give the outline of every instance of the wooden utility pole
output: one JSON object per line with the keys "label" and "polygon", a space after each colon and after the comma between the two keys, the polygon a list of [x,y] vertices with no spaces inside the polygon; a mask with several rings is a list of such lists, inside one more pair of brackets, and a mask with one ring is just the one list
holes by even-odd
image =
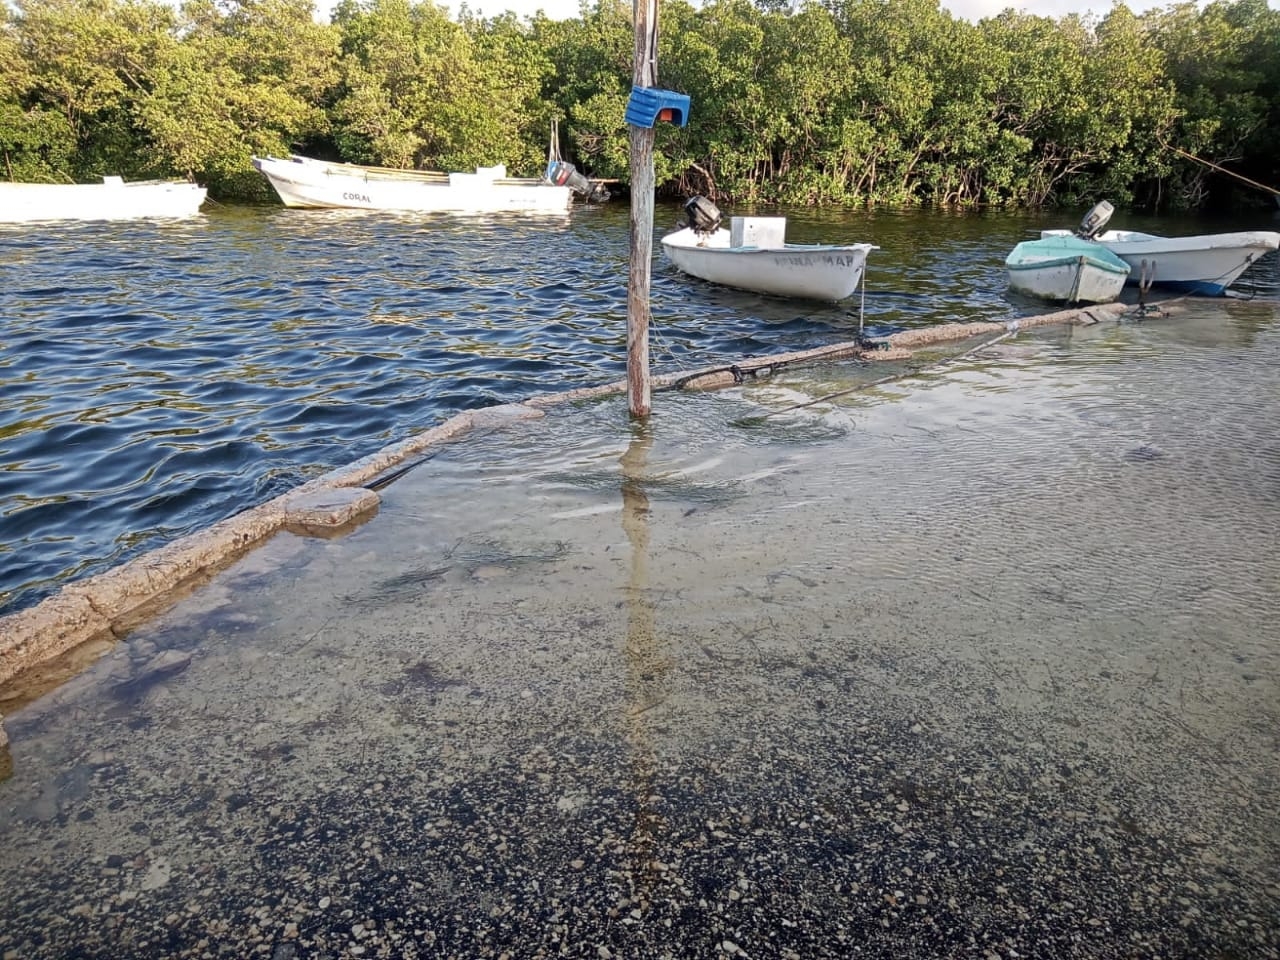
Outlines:
{"label": "wooden utility pole", "polygon": [[[650,297],[654,211],[654,174],[653,151],[656,130],[631,124],[630,129],[631,205],[630,222],[630,262],[628,292],[628,387],[630,416],[637,418],[648,417],[651,407],[651,394],[648,331],[650,316]],[[658,0],[633,0],[635,40],[633,86],[645,88],[657,86]]]}

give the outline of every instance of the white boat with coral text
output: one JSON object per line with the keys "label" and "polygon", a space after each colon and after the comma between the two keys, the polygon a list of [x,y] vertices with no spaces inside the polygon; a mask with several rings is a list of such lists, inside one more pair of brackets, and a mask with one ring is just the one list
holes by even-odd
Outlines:
{"label": "white boat with coral text", "polygon": [[405,170],[329,162],[293,155],[286,159],[272,157],[252,158],[252,165],[265,175],[286,206],[300,208],[334,208],[433,213],[485,214],[507,212],[566,214],[570,208],[573,192],[569,186],[554,184],[545,179],[507,177],[505,165],[478,168],[472,173],[451,173]]}

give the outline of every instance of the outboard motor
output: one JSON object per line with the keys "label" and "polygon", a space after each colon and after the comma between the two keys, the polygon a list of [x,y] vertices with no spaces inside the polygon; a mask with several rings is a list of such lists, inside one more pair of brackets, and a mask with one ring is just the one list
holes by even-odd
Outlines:
{"label": "outboard motor", "polygon": [[552,160],[548,164],[544,177],[551,183],[557,186],[569,186],[572,190],[585,196],[588,201],[598,200],[602,201],[609,199],[609,193],[603,184],[593,182],[577,171],[573,164],[560,160]]}
{"label": "outboard motor", "polygon": [[1087,212],[1077,230],[1077,236],[1087,240],[1094,240],[1110,220],[1114,210],[1113,206],[1105,200],[1097,204]]}
{"label": "outboard motor", "polygon": [[684,204],[684,209],[688,217],[688,226],[698,234],[711,234],[720,228],[722,217],[721,212],[712,202],[701,196],[694,196]]}

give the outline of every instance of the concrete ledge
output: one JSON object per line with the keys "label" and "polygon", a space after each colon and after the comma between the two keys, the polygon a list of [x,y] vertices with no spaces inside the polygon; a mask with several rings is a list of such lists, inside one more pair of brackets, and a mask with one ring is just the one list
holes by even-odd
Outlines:
{"label": "concrete ledge", "polygon": [[0,683],[5,682],[24,669],[57,656],[81,642],[110,629],[110,618],[97,610],[85,595],[64,590],[34,606],[0,619]]}
{"label": "concrete ledge", "polygon": [[537,395],[524,401],[524,405],[539,409],[566,403],[579,402],[625,393],[627,389],[627,382],[623,380],[600,386],[587,388],[578,388],[568,391],[558,393]]}
{"label": "concrete ledge", "polygon": [[283,506],[286,524],[307,527],[338,527],[349,523],[377,509],[381,499],[376,492],[362,487],[310,491],[286,496]]}
{"label": "concrete ledge", "polygon": [[285,530],[300,535],[330,539],[344,536],[375,514],[381,503],[381,497],[373,490],[363,487],[347,487],[312,491],[286,496]]}
{"label": "concrete ledge", "polygon": [[[316,529],[330,526],[325,518],[345,516],[340,525],[376,508],[379,500],[375,492],[361,488],[345,501],[336,496],[327,511],[316,506],[342,488],[353,488],[432,445],[447,442],[471,430],[476,418],[469,412],[310,481],[274,499],[146,553],[109,571],[69,584],[33,607],[0,618],[0,686],[8,683],[21,672],[59,656],[80,645],[102,637],[121,635],[172,597],[182,587],[221,568],[291,523]],[[541,411],[529,410],[529,416],[541,416]]]}
{"label": "concrete ledge", "polygon": [[523,403],[511,403],[474,410],[470,414],[474,429],[499,429],[514,423],[546,417],[544,411]]}
{"label": "concrete ledge", "polygon": [[1121,303],[1111,303],[1081,308],[1075,308],[1004,322],[949,323],[897,332],[886,339],[894,348],[915,349],[940,343],[1013,332],[1042,326],[1096,323],[1103,319],[1118,319],[1133,308]]}
{"label": "concrete ledge", "polygon": [[434,445],[452,440],[472,429],[474,422],[474,413],[467,412],[455,416],[435,427],[377,451],[351,463],[328,472],[285,495],[289,496],[311,490],[358,486],[363,484],[389,469],[401,465],[406,460]]}

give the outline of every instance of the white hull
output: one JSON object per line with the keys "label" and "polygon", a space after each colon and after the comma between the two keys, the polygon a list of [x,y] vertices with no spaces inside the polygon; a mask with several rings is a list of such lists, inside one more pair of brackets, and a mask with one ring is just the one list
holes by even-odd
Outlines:
{"label": "white hull", "polygon": [[1008,272],[1010,288],[1020,293],[1049,301],[1099,303],[1109,302],[1116,299],[1124,287],[1126,276],[1092,267],[1087,261],[1073,261],[1020,269],[1010,268]]}
{"label": "white hull", "polygon": [[[1097,235],[1096,241],[1130,265],[1129,283],[1139,283],[1143,277],[1143,261],[1149,276],[1154,266],[1154,284],[1207,295],[1220,295],[1254,262],[1264,254],[1280,247],[1280,232],[1254,231],[1169,238],[1132,231],[1112,230]],[[1070,235],[1070,230],[1042,231],[1042,237]]]}
{"label": "white hull", "polygon": [[1070,303],[1104,303],[1116,299],[1122,291],[1129,272],[1128,265],[1103,247],[1071,235],[1050,237],[1018,243],[1006,260],[1009,287],[1016,292],[1046,300]]}
{"label": "white hull", "polygon": [[206,188],[184,181],[152,181],[124,182],[120,177],[105,177],[102,184],[35,184],[0,182],[0,223],[19,223],[74,220],[81,221],[107,220],[111,221],[147,218],[180,218],[195,215],[206,196]]}
{"label": "white hull", "polygon": [[462,213],[479,214],[513,212],[566,214],[570,208],[572,193],[568,186],[556,186],[544,180],[506,178],[504,167],[478,168],[475,173],[428,173],[331,163],[295,156],[289,159],[253,158],[253,165],[266,176],[286,206],[302,208],[334,208],[425,213]]}
{"label": "white hull", "polygon": [[729,230],[720,229],[707,236],[700,236],[686,227],[661,239],[664,252],[672,264],[685,273],[715,283],[750,291],[788,297],[830,301],[837,301],[853,295],[861,280],[867,255],[875,246],[863,243],[848,245],[812,245],[790,244],[775,248],[731,247]]}

